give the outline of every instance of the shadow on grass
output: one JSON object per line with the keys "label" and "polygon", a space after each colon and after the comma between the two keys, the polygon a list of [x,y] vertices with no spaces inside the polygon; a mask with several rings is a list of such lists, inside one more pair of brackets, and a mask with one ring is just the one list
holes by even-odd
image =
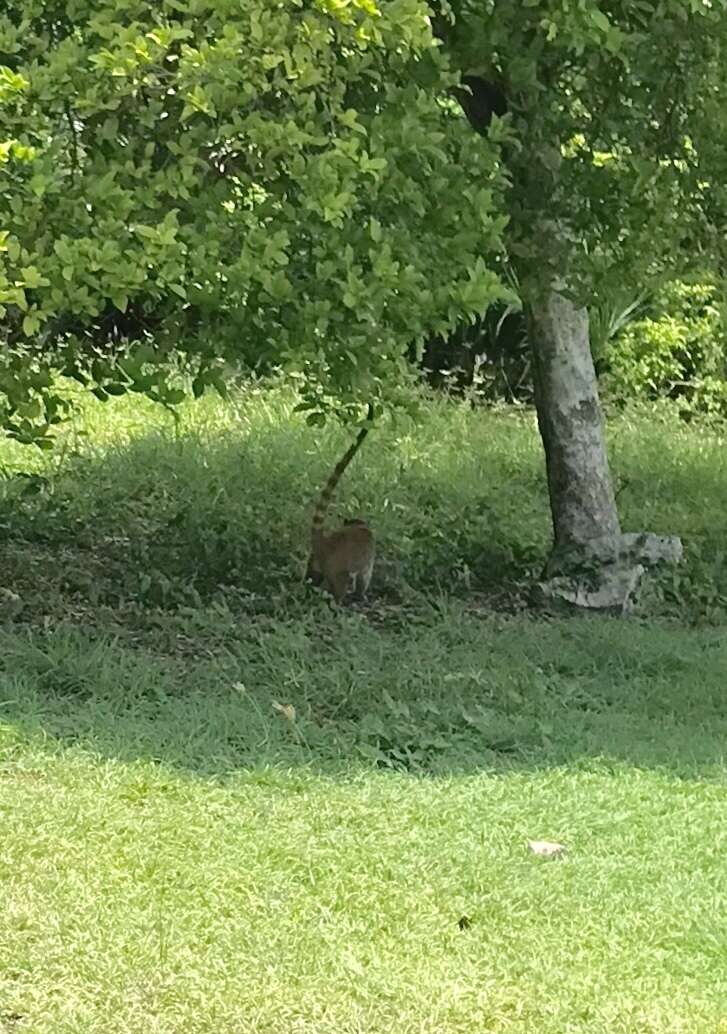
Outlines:
{"label": "shadow on grass", "polygon": [[[492,416],[473,447],[433,426],[411,443],[387,438],[359,458],[342,487],[340,512],[372,515],[383,548],[376,586],[378,602],[364,612],[336,613],[300,585],[311,499],[340,451],[344,436],[331,434],[319,445],[308,430],[273,421],[253,434],[151,435],[100,455],[75,458],[57,475],[6,480],[1,500],[3,588],[18,594],[21,609],[0,639],[0,699],[7,751],[18,737],[39,736],[109,758],[157,761],[201,776],[222,776],[245,767],[302,766],[349,774],[357,765],[428,775],[574,764],[658,766],[678,776],[720,774],[727,722],[723,685],[727,644],[716,632],[603,619],[551,622],[475,608],[472,601],[514,587],[542,561],[548,540],[546,496],[532,430],[513,422],[498,439]],[[442,585],[448,594],[432,604]]]}
{"label": "shadow on grass", "polygon": [[657,768],[681,778],[721,776],[727,721],[724,686],[727,643],[713,632],[670,629],[611,620],[544,623],[523,617],[483,618],[452,604],[420,612],[409,628],[378,627],[364,614],[328,615],[322,607],[288,621],[260,618],[237,628],[235,615],[221,611],[191,613],[185,623],[160,629],[160,639],[178,639],[179,653],[165,656],[104,637],[92,639],[77,629],[4,633],[1,640],[0,689],[5,745],[11,752],[16,739],[42,737],[43,750],[73,746],[97,756],[128,761],[153,761],[200,776],[225,776],[239,770],[281,766],[350,775],[363,766],[427,776],[573,765],[599,768],[621,764]]}
{"label": "shadow on grass", "polygon": [[[250,436],[230,432],[211,440],[190,434],[176,440],[164,434],[149,435],[99,456],[74,457],[57,475],[5,478],[0,495],[2,587],[20,596],[24,622],[73,619],[100,626],[143,625],[150,610],[207,606],[217,601],[246,613],[269,612],[299,585],[305,562],[312,502],[345,443],[342,434],[326,436],[322,449],[306,429],[271,425]],[[531,491],[538,471],[528,466],[498,494],[481,487],[503,481],[496,454],[486,472],[459,481],[447,448],[441,442],[404,468],[394,448],[385,447],[361,457],[342,485],[331,516],[363,513],[373,521],[381,547],[375,585],[379,596],[400,598],[400,587],[429,592],[444,584],[453,593],[497,592],[523,578],[543,560],[547,541],[547,507]]]}

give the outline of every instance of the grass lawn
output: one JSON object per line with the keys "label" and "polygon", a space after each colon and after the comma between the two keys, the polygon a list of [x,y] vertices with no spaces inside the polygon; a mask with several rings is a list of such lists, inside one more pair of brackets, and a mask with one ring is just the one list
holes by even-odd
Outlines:
{"label": "grass lawn", "polygon": [[[626,528],[680,533],[687,547],[684,566],[653,581],[636,618],[545,620],[523,608],[523,588],[545,555],[550,528],[540,449],[531,415],[432,403],[423,428],[388,426],[368,442],[340,489],[340,511],[368,513],[380,535],[382,556],[369,608],[338,613],[300,582],[311,499],[347,436],[306,430],[282,393],[259,391],[227,404],[208,399],[185,408],[177,430],[165,413],[135,399],[86,405],[55,455],[0,446],[3,595],[0,646],[0,1034],[607,1034],[727,1034],[727,553],[727,450],[718,431],[687,427],[656,411],[613,417],[611,446]],[[568,850],[559,858],[540,858],[526,849],[530,838],[560,841]]]}

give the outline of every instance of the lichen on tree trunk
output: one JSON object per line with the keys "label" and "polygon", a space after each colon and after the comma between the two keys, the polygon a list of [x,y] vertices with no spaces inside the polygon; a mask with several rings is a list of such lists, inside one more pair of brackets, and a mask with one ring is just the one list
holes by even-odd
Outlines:
{"label": "lichen on tree trunk", "polygon": [[530,304],[529,317],[538,421],[545,452],[547,476],[555,543],[536,594],[542,602],[564,604],[575,608],[627,611],[645,568],[664,560],[675,562],[681,557],[681,543],[676,537],[622,533],[608,464],[603,419],[589,342],[588,315],[553,285]]}

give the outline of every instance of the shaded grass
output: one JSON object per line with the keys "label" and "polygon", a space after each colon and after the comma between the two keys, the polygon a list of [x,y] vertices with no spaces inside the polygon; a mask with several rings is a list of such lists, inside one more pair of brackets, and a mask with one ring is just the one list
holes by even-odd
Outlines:
{"label": "shaded grass", "polygon": [[[58,455],[49,457],[6,445],[0,489],[0,528],[3,532],[4,585],[23,597],[26,619],[72,612],[89,620],[106,607],[105,621],[117,620],[139,608],[171,609],[218,601],[245,611],[280,610],[281,601],[299,600],[312,499],[350,438],[342,429],[313,432],[292,412],[293,400],[283,392],[248,391],[229,405],[210,398],[183,409],[178,429],[164,411],[141,400],[117,400],[112,404],[86,403]],[[339,514],[363,513],[373,520],[381,545],[376,584],[378,598],[398,603],[416,593],[484,597],[487,605],[511,604],[541,567],[549,548],[550,530],[542,454],[532,414],[518,411],[480,412],[441,402],[429,404],[426,420],[416,428],[404,421],[378,429],[344,480],[336,509]],[[648,598],[648,611],[722,622],[727,606],[727,453],[724,436],[715,430],[685,428],[656,408],[639,414],[631,412],[612,421],[611,446],[625,528],[682,534],[688,552],[685,566],[662,576]]]}
{"label": "shaded grass", "polygon": [[[172,651],[179,624],[160,634],[160,649],[133,647],[71,628],[40,634],[5,633],[0,641],[4,720],[25,736],[51,735],[61,749],[71,745],[93,754],[132,762],[149,758],[196,775],[221,777],[237,769],[260,766],[302,766],[333,775],[345,774],[350,764],[423,775],[543,768],[592,761],[655,768],[683,778],[721,778],[727,730],[724,695],[727,646],[722,635],[708,628],[699,632],[605,620],[542,623],[523,617],[482,618],[453,603],[435,607],[408,628],[380,630],[361,615],[332,616],[321,606],[290,621],[258,621],[241,628],[231,613],[205,616],[215,633],[209,636],[203,614],[187,619],[186,638],[197,646],[197,654]],[[276,703],[294,706],[293,722],[277,713]]]}
{"label": "shaded grass", "polygon": [[[91,405],[85,410],[75,455],[56,472],[39,468],[33,478],[9,478],[0,505],[0,519],[12,544],[6,559],[7,585],[32,596],[32,581],[58,569],[57,561],[49,568],[46,551],[63,551],[65,587],[79,600],[99,605],[199,603],[227,588],[249,596],[295,592],[305,554],[312,501],[348,439],[343,432],[330,432],[321,441],[292,414],[292,401],[282,395],[249,394],[231,408],[210,400],[187,411],[179,436],[152,411],[146,435],[134,438],[140,416],[116,403],[113,424],[116,440],[99,420],[104,415]],[[424,433],[408,427],[384,430],[365,461],[361,458],[345,483],[344,510],[369,514],[375,521],[382,548],[380,589],[399,595],[404,587],[427,590],[501,586],[504,578],[519,574],[542,556],[547,542],[547,511],[530,490],[542,481],[529,418],[489,418],[490,432],[504,425],[508,439],[478,455],[468,437],[475,425],[440,408]],[[488,487],[509,480],[515,468],[521,469],[517,500],[510,500]],[[520,519],[530,514],[524,537],[511,534],[516,502]],[[54,591],[44,580],[40,596],[46,606]],[[442,448],[445,424],[451,440]]]}
{"label": "shaded grass", "polygon": [[[228,405],[208,400],[185,411],[178,432],[162,412],[137,401],[85,406],[61,456],[47,457],[3,446],[3,582],[22,597],[0,634],[0,876],[6,897],[0,915],[0,1033],[207,1034],[426,1034],[430,1032],[714,1034],[727,1029],[724,839],[727,645],[723,633],[724,448],[719,432],[682,428],[657,411],[622,415],[612,425],[612,444],[626,526],[684,535],[688,563],[652,584],[650,603],[659,619],[543,621],[518,609],[520,587],[546,556],[549,531],[539,448],[531,416],[433,403],[422,429],[389,425],[361,455],[342,488],[340,511],[370,513],[383,544],[373,606],[340,614],[299,584],[311,497],[347,438],[331,429],[320,440],[299,422],[285,393],[251,392]],[[569,848],[563,860],[536,859],[524,846],[530,837],[559,840]]]}

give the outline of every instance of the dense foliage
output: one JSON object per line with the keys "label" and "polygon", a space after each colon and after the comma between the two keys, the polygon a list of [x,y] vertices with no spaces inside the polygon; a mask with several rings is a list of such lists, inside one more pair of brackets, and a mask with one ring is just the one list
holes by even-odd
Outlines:
{"label": "dense foliage", "polygon": [[[590,308],[591,344],[602,395],[616,403],[673,399],[685,419],[697,414],[727,417],[727,337],[726,314],[717,283],[706,276],[695,280],[670,280],[652,292],[623,292]],[[424,365],[429,382],[435,387],[489,401],[532,402],[531,351],[523,312],[493,307],[484,318],[443,338],[432,339],[425,350]]]}
{"label": "dense foliage", "polygon": [[642,318],[631,321],[605,348],[603,357],[607,392],[621,399],[638,398],[671,398],[677,400],[683,415],[703,413],[727,416],[727,336],[719,294],[713,282],[688,283],[677,281],[663,288],[651,302]]}
{"label": "dense foliage", "polygon": [[[727,197],[727,60],[727,7],[723,1],[633,0],[604,8],[594,0],[528,0],[524,5],[465,0],[428,6],[419,0],[252,0],[244,5],[203,0],[29,0],[0,14],[0,330],[5,343],[0,364],[0,425],[22,441],[43,435],[59,413],[51,383],[58,369],[86,380],[100,397],[135,389],[172,404],[182,391],[169,381],[170,357],[182,353],[197,395],[209,382],[222,386],[221,370],[281,366],[300,380],[313,416],[329,407],[396,390],[412,345],[457,331],[508,295],[497,272],[504,239],[512,275],[522,295],[553,275],[593,308],[628,284],[634,295],[694,263],[721,279]],[[453,97],[457,95],[480,134],[472,133]],[[472,94],[457,89],[460,74]]]}
{"label": "dense foliage", "polygon": [[[510,262],[525,301],[555,286],[589,308],[592,352],[600,370],[608,372],[608,388],[619,395],[677,395],[688,409],[724,409],[724,341],[718,300],[724,289],[725,245],[723,230],[727,216],[727,66],[727,4],[723,1],[641,0],[612,4],[588,0],[529,0],[522,4],[497,3],[492,0],[455,0],[437,5],[436,30],[468,88],[460,99],[474,127],[483,131],[493,113],[506,115],[513,142],[502,149],[512,187],[506,199],[510,218],[506,239]],[[495,320],[457,334],[453,360],[469,369],[469,381],[478,375],[472,352],[489,357],[478,377],[486,392],[507,397],[527,386],[528,353],[521,343],[534,328],[516,317],[502,335]],[[695,274],[702,279],[707,270],[711,303],[701,312],[684,312],[675,298],[660,298],[665,281]],[[444,348],[430,349],[439,369],[449,366]],[[516,331],[503,362],[502,345]],[[648,318],[626,330],[630,321],[643,314]]]}
{"label": "dense foliage", "polygon": [[[192,362],[195,392],[218,378],[221,360],[240,368],[277,362],[304,378],[311,408],[322,408],[333,392],[345,403],[397,380],[402,355],[411,342],[483,311],[504,289],[482,259],[499,248],[502,226],[497,144],[474,136],[447,92],[453,78],[433,39],[424,6],[416,0],[395,0],[378,8],[371,0],[228,4],[210,0],[79,0],[58,4],[32,0],[0,16],[0,317],[10,346],[0,370],[0,419],[21,439],[42,431],[55,406],[42,410],[32,392],[47,388],[54,365],[83,374],[82,356],[95,355],[89,374],[100,394],[135,389],[172,403],[179,398],[157,364],[172,350],[183,349]],[[118,363],[117,343],[127,338],[141,342]]]}
{"label": "dense foliage", "polygon": [[665,274],[683,273],[690,264],[724,274],[723,228],[727,209],[727,64],[727,4],[722,0],[639,0],[607,4],[593,0],[528,0],[518,5],[491,0],[454,0],[443,7],[437,26],[451,56],[471,84],[470,116],[479,125],[489,100],[508,110],[517,144],[504,152],[515,185],[509,203],[508,247],[524,281],[554,276],[567,284],[588,305],[629,284],[636,293]]}

